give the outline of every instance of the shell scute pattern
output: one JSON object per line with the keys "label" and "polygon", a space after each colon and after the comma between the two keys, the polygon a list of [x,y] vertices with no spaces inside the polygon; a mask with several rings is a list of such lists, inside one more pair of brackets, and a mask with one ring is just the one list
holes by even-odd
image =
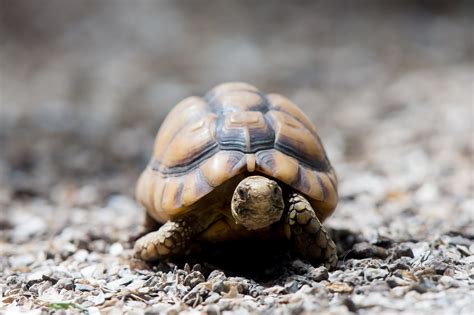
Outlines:
{"label": "shell scute pattern", "polygon": [[319,207],[318,217],[323,220],[332,213],[337,202],[336,178],[327,158],[314,126],[300,109],[283,96],[276,94],[264,95],[253,86],[243,83],[228,83],[215,87],[202,98],[191,97],[182,101],[172,110],[163,123],[156,140],[154,154],[149,166],[140,177],[137,189],[137,198],[157,221],[163,222],[183,213],[194,203],[228,180],[241,173],[254,171],[277,179],[308,196],[314,207]]}

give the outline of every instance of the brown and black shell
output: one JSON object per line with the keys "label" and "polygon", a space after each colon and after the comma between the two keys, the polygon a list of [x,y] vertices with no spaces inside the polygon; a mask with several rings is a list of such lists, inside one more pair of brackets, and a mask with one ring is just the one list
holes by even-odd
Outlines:
{"label": "brown and black shell", "polygon": [[337,203],[337,181],[336,176],[326,156],[325,151],[314,126],[300,109],[286,97],[276,94],[264,95],[255,87],[245,83],[225,83],[214,88],[203,97],[189,97],[177,104],[167,116],[156,137],[152,159],[140,177],[136,191],[137,199],[147,210],[150,215],[161,223],[187,212],[193,205],[225,182],[241,174],[261,174],[277,179],[305,195],[310,201],[322,221],[333,212]]}

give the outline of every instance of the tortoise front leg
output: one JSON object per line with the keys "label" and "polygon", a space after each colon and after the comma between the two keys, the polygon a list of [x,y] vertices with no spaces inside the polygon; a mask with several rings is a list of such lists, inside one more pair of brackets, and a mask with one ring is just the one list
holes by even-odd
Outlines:
{"label": "tortoise front leg", "polygon": [[156,231],[150,232],[137,240],[134,247],[134,256],[148,262],[152,262],[160,260],[167,260],[174,256],[179,256],[189,253],[191,249],[190,243],[194,238],[205,230],[223,215],[214,208],[211,208],[203,211],[198,211],[198,213],[188,213],[184,216],[178,219],[172,220],[167,222]]}
{"label": "tortoise front leg", "polygon": [[337,263],[337,253],[335,244],[317,217],[312,207],[305,197],[297,193],[290,194],[288,205],[288,210],[285,225],[285,235],[292,241],[293,246],[297,253],[314,265],[322,263],[329,269],[334,268]]}
{"label": "tortoise front leg", "polygon": [[169,221],[163,225],[156,231],[150,232],[137,240],[134,247],[134,256],[148,262],[151,262],[159,260],[165,260],[175,255],[184,254],[189,247],[188,245],[190,239],[194,234],[190,225],[185,221],[187,220],[179,219],[181,220]]}

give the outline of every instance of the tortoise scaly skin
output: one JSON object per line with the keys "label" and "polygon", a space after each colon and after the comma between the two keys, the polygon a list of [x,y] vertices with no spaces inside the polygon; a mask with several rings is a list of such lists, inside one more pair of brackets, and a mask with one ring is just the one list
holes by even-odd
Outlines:
{"label": "tortoise scaly skin", "polygon": [[321,223],[334,211],[337,203],[337,179],[314,126],[300,109],[288,99],[278,94],[265,95],[251,85],[244,83],[226,83],[215,87],[202,98],[194,97],[187,98],[174,107],[162,124],[155,141],[154,152],[149,164],[140,177],[136,188],[136,198],[147,212],[142,238],[135,243],[135,256],[150,262],[188,253],[190,243],[195,240],[217,242],[247,238],[274,239],[289,238],[296,253],[314,264],[323,263],[333,268],[337,261],[335,246]]}
{"label": "tortoise scaly skin", "polygon": [[309,203],[303,196],[297,193],[293,193],[289,199],[289,206],[287,214],[287,221],[285,227],[285,233],[287,238],[292,240],[295,251],[314,264],[319,262],[330,268],[334,267],[337,263],[337,252],[335,243],[330,237]]}

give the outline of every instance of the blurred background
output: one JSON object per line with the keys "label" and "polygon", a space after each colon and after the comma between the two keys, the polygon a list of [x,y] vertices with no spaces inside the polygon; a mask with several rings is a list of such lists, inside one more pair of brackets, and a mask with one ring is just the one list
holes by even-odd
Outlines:
{"label": "blurred background", "polygon": [[[226,81],[247,81],[264,91],[285,94],[302,107],[316,125],[341,180],[342,214],[353,215],[354,209],[344,209],[344,202],[353,200],[366,191],[385,198],[397,198],[406,193],[417,196],[421,205],[431,201],[439,205],[439,196],[450,196],[449,203],[438,206],[444,209],[472,209],[473,99],[473,3],[469,1],[209,1],[49,1],[1,0],[0,6],[0,206],[5,207],[16,199],[38,197],[56,204],[74,195],[78,203],[99,202],[108,196],[119,194],[132,196],[136,178],[149,159],[155,134],[168,111],[185,96],[203,94],[214,85]],[[396,213],[411,207],[403,206]]]}

